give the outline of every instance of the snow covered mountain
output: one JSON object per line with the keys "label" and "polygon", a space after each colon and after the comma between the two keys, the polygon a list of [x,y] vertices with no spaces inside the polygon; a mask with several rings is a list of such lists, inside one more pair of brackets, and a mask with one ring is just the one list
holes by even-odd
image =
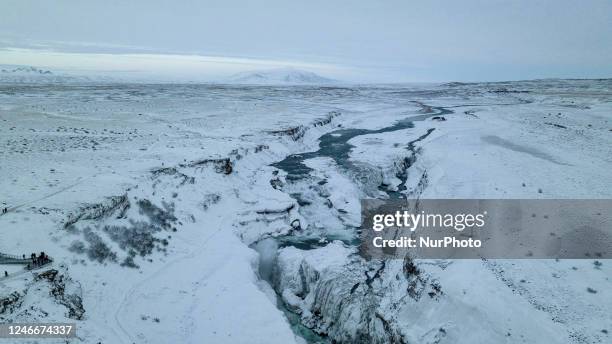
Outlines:
{"label": "snow covered mountain", "polygon": [[45,84],[68,83],[79,83],[100,82],[111,81],[108,77],[93,77],[56,72],[49,70],[32,66],[16,66],[4,65],[0,67],[0,84]]}
{"label": "snow covered mountain", "polygon": [[22,67],[18,67],[11,69],[2,69],[1,72],[4,73],[22,74],[25,75],[37,75],[35,74],[49,75],[53,74],[50,70],[45,70],[30,66],[24,66]]}
{"label": "snow covered mountain", "polygon": [[293,85],[308,85],[327,84],[334,83],[335,80],[324,77],[312,72],[294,69],[292,68],[282,68],[278,69],[258,71],[251,71],[238,73],[229,78],[227,81],[231,83],[244,84],[280,85],[286,84]]}

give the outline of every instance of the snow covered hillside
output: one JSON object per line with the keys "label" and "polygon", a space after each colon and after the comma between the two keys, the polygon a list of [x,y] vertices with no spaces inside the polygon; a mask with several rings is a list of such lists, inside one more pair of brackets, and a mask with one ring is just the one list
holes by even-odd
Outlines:
{"label": "snow covered hillside", "polygon": [[291,68],[281,68],[279,69],[257,71],[252,71],[239,73],[232,76],[227,80],[228,83],[241,84],[272,85],[320,85],[331,84],[335,82],[335,80],[323,77],[315,73]]}
{"label": "snow covered hillside", "polygon": [[90,77],[79,75],[73,75],[30,66],[22,66],[0,65],[0,84],[49,84],[70,83],[74,84],[78,83],[101,82],[107,82],[112,80],[107,77],[95,76],[97,77]]}
{"label": "snow covered hillside", "polygon": [[[52,84],[44,82],[29,86],[19,81],[0,85],[0,206],[9,212],[0,215],[0,252],[20,256],[43,251],[53,259],[53,263],[30,271],[18,265],[4,265],[9,277],[0,277],[0,322],[75,322],[78,336],[69,343],[547,343],[604,343],[612,341],[612,262],[596,258],[579,260],[364,260],[356,251],[356,229],[360,223],[360,198],[612,198],[612,80],[543,80],[520,82],[401,86],[320,87],[235,85]],[[289,76],[288,83],[320,83],[320,77],[301,73]],[[285,76],[263,76],[263,80],[285,80]]]}

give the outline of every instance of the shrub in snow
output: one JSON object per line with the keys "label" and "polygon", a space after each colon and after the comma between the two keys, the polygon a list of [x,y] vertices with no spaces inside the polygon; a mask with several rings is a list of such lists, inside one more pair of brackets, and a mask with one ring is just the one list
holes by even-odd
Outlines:
{"label": "shrub in snow", "polygon": [[100,236],[94,232],[91,228],[87,227],[84,231],[84,237],[89,245],[86,251],[89,258],[96,261],[102,263],[107,260],[115,262],[117,259],[116,253],[115,253],[108,247]]}

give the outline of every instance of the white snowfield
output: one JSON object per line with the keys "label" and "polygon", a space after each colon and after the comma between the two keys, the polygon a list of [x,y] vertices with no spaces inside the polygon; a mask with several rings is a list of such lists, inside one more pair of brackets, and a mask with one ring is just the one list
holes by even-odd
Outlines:
{"label": "white snowfield", "polygon": [[612,262],[600,259],[568,260],[365,260],[357,254],[355,229],[360,223],[359,198],[398,195],[427,198],[612,198],[612,82],[608,80],[542,80],[510,83],[347,87],[138,84],[38,84],[4,83],[0,85],[0,206],[9,210],[0,216],[0,252],[17,255],[43,251],[54,259],[53,265],[29,273],[7,265],[8,277],[0,278],[0,322],[76,322],[78,335],[70,343],[302,343],[307,342],[382,343],[612,343]]}

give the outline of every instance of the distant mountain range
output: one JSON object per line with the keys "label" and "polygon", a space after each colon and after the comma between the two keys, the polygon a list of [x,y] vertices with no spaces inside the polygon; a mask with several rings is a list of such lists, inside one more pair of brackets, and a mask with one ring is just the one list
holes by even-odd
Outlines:
{"label": "distant mountain range", "polygon": [[9,68],[8,69],[2,68],[0,71],[1,73],[20,74],[36,74],[49,75],[53,74],[51,71],[47,70],[40,69],[35,67],[27,66],[19,66],[21,67]]}
{"label": "distant mountain range", "polygon": [[111,80],[105,77],[98,77],[92,78],[87,76],[64,74],[66,73],[57,73],[52,71],[31,66],[14,66],[0,65],[0,83],[9,84],[37,84],[60,83],[78,83],[101,82],[106,82]]}
{"label": "distant mountain range", "polygon": [[[71,84],[92,83],[121,82],[122,79],[111,78],[107,76],[91,74],[92,75],[79,75],[71,73],[58,72],[31,66],[5,65],[0,65],[0,84]],[[323,85],[336,83],[339,81],[324,77],[312,72],[290,68],[280,68],[267,70],[242,72],[225,79],[216,81],[219,83],[240,84],[265,85]],[[135,82],[139,81],[128,77],[122,81]]]}
{"label": "distant mountain range", "polygon": [[225,81],[230,83],[243,84],[283,85],[309,85],[330,84],[338,81],[324,77],[323,77],[315,73],[291,68],[283,68],[279,69],[256,71],[242,72],[234,75]]}

